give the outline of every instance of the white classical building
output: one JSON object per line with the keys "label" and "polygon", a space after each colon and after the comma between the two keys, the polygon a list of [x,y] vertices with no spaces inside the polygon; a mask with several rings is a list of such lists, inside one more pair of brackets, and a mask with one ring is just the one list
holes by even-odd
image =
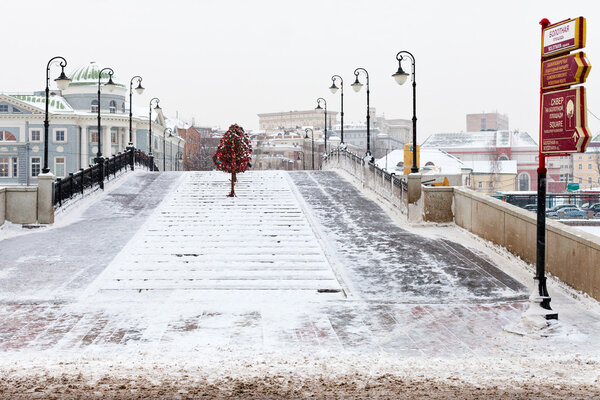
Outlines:
{"label": "white classical building", "polygon": [[[69,76],[73,80],[64,91],[52,90],[49,99],[49,125],[48,167],[58,177],[63,177],[93,163],[98,151],[97,93],[99,72],[102,68],[98,63],[92,62],[74,70]],[[43,166],[44,141],[45,91],[31,93],[0,94],[0,184],[25,184],[36,180]],[[117,84],[112,93],[103,89],[101,96],[101,153],[105,158],[123,151],[129,143],[129,79],[126,84],[115,75],[112,80]],[[156,166],[161,170],[174,170],[178,168],[177,154],[182,152],[185,141],[173,132],[173,136],[165,135],[166,123],[162,112],[152,114],[152,150]],[[133,107],[132,136],[134,147],[149,153],[149,108]],[[106,82],[109,76],[106,72],[102,74],[102,83]]]}

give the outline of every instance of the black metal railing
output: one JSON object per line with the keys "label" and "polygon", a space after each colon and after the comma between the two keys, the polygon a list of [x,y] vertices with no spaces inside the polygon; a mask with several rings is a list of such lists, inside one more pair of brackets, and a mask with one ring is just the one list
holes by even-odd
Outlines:
{"label": "black metal railing", "polygon": [[115,178],[120,171],[127,171],[130,166],[136,165],[150,169],[151,164],[150,159],[146,154],[138,150],[128,150],[123,153],[118,154],[106,159],[102,165],[105,173],[101,173],[101,164],[95,164],[85,169],[82,169],[63,178],[57,178],[54,183],[54,196],[53,205],[58,207],[62,206],[64,202],[78,194],[83,195],[86,189],[91,188],[100,184],[102,177],[107,181]]}

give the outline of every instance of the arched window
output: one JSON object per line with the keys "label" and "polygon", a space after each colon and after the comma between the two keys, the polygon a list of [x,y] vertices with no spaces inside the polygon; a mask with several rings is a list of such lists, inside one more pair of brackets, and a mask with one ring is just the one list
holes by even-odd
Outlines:
{"label": "arched window", "polygon": [[91,103],[91,112],[93,113],[97,113],[98,111],[98,101],[96,100],[92,100]]}
{"label": "arched window", "polygon": [[109,104],[109,112],[112,113],[116,113],[117,106],[116,101],[112,100],[111,100]]}
{"label": "arched window", "polygon": [[508,156],[504,154],[501,154],[498,158],[499,161],[504,161],[509,160]]}
{"label": "arched window", "polygon": [[0,131],[0,141],[16,141],[16,139],[15,135],[8,131],[4,130]]}
{"label": "arched window", "polygon": [[525,173],[521,173],[518,178],[519,187],[519,191],[529,191],[530,189],[530,178],[529,174]]}
{"label": "arched window", "polygon": [[424,165],[427,166],[431,166],[431,167],[435,166],[433,162],[429,161]]}

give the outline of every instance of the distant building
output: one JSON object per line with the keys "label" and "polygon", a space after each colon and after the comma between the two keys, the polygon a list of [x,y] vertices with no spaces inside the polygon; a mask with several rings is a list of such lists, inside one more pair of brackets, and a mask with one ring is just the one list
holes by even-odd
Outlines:
{"label": "distant building", "polygon": [[[443,150],[466,162],[477,161],[487,162],[490,166],[495,165],[498,161],[515,160],[517,164],[516,179],[516,186],[518,191],[526,191],[537,190],[538,145],[526,132],[512,131],[492,131],[490,132],[444,133],[439,133],[432,135],[422,144],[422,148],[435,148]],[[560,167],[549,162],[547,178],[548,191],[558,193],[565,191],[566,183],[560,181]]]}
{"label": "distant building", "polygon": [[212,158],[215,153],[222,135],[216,132],[212,127],[200,126],[191,126],[180,130],[180,135],[185,138],[186,144],[182,157],[183,159],[183,169],[186,171],[206,171],[214,169],[214,163]]}
{"label": "distant building", "polygon": [[[325,124],[324,109],[313,110],[303,111],[293,111],[266,113],[258,114],[259,120],[259,129],[267,132],[286,131],[295,130],[300,127],[305,126],[311,126],[315,129],[323,130]],[[327,129],[332,131],[332,128],[337,122],[338,111],[328,110],[327,117]]]}
{"label": "distant building", "polygon": [[573,170],[572,175],[572,180],[569,182],[579,183],[581,189],[585,189],[600,188],[600,135],[597,135],[589,144],[585,153],[575,153],[570,156]]}
{"label": "distant building", "polygon": [[467,132],[488,131],[500,131],[509,129],[509,121],[508,116],[500,114],[496,112],[496,113],[467,114],[466,119],[466,127]]}

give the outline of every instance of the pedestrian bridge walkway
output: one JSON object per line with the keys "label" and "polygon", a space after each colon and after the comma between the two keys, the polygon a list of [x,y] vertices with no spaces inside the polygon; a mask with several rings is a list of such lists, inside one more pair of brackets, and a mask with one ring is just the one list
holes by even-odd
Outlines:
{"label": "pedestrian bridge walkway", "polygon": [[[451,224],[411,226],[334,171],[291,172],[279,171],[258,171],[241,174],[236,187],[237,198],[229,198],[229,175],[217,172],[155,173],[137,171],[109,184],[104,193],[85,200],[58,215],[54,227],[24,232],[0,240],[0,352],[11,356],[49,352],[60,357],[74,352],[100,354],[181,354],[226,352],[238,355],[276,352],[390,354],[400,357],[434,357],[457,361],[480,357],[503,359],[527,369],[521,355],[544,350],[549,343],[508,334],[502,327],[518,321],[527,303],[533,273],[523,261]],[[560,284],[550,282],[553,304],[566,328],[565,334],[552,340],[558,358],[569,359],[573,352],[599,356],[600,312],[596,302],[586,302]]]}

